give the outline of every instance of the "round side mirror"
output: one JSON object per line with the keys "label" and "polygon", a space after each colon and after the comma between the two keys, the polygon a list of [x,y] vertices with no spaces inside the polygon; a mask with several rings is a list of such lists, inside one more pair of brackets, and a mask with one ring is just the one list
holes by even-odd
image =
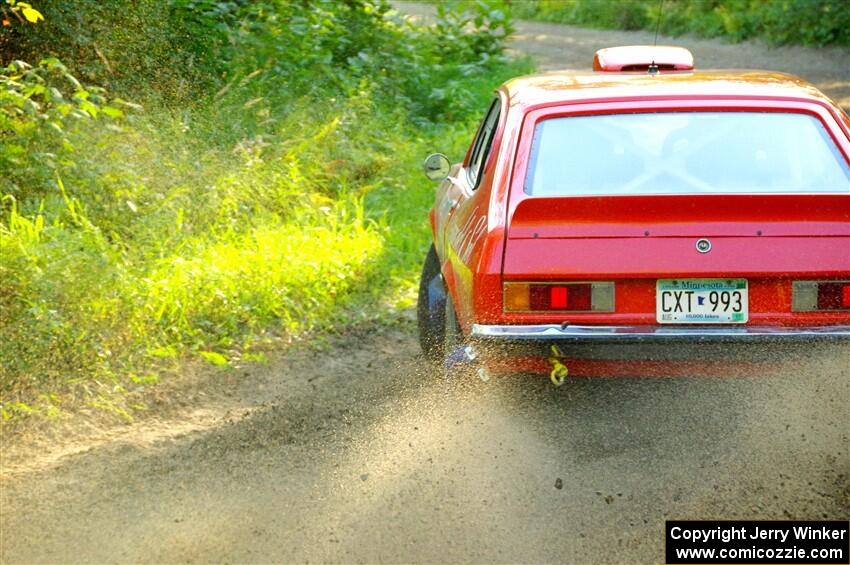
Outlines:
{"label": "round side mirror", "polygon": [[441,181],[445,179],[449,176],[451,165],[447,156],[440,153],[435,153],[428,156],[423,163],[424,172],[427,178],[433,181]]}

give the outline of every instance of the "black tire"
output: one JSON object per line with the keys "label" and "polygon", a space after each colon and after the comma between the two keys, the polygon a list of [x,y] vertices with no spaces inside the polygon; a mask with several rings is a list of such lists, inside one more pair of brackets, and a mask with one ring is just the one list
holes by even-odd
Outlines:
{"label": "black tire", "polygon": [[420,345],[426,358],[434,362],[441,363],[444,357],[445,322],[443,305],[430,305],[431,298],[429,288],[434,280],[439,278],[439,284],[443,285],[440,264],[434,245],[432,243],[426,255],[422,270],[419,287],[417,309],[417,319]]}
{"label": "black tire", "polygon": [[447,296],[445,304],[445,311],[443,349],[444,355],[450,355],[458,348],[462,346],[464,342],[462,332],[461,332],[454,304],[450,296]]}
{"label": "black tire", "polygon": [[456,310],[451,296],[447,295],[445,303],[445,315],[443,348],[442,371],[443,376],[447,383],[456,384],[465,381],[473,374],[473,369],[468,363],[457,360],[452,361],[449,357],[457,354],[460,349],[465,346],[466,342],[457,319]]}

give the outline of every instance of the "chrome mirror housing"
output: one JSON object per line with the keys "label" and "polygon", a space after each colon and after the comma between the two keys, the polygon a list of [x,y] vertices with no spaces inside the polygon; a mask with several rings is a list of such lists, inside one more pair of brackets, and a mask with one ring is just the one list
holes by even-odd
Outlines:
{"label": "chrome mirror housing", "polygon": [[449,176],[451,165],[447,156],[441,153],[435,153],[428,156],[423,163],[424,173],[428,179],[436,182],[445,180]]}

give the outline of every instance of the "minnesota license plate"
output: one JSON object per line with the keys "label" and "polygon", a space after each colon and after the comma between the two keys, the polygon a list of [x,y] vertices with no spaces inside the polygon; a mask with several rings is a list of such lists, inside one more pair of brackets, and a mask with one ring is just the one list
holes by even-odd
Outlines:
{"label": "minnesota license plate", "polygon": [[657,322],[663,324],[734,324],[748,322],[748,285],[746,279],[666,279],[656,281],[656,314]]}

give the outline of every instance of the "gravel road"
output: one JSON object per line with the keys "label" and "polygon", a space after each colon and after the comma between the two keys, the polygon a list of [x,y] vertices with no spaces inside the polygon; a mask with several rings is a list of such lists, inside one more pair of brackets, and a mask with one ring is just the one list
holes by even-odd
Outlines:
{"label": "gravel road", "polygon": [[[850,347],[819,345],[777,356],[777,369],[743,378],[579,379],[556,389],[543,378],[507,378],[447,388],[420,359],[411,322],[396,328],[368,327],[332,339],[320,349],[301,347],[271,356],[267,366],[219,372],[201,393],[183,399],[178,407],[139,422],[45,449],[5,440],[0,479],[0,561],[7,563],[54,562],[316,562],[489,562],[662,563],[664,519],[723,519],[849,518],[850,501]],[[538,55],[551,37],[592,51],[591,43],[634,43],[646,41],[642,33],[598,32],[540,24],[522,24],[514,47]],[[763,48],[700,41],[733,65],[744,51]],[[828,70],[816,50],[787,50]],[[545,29],[547,39],[531,33]]]}

